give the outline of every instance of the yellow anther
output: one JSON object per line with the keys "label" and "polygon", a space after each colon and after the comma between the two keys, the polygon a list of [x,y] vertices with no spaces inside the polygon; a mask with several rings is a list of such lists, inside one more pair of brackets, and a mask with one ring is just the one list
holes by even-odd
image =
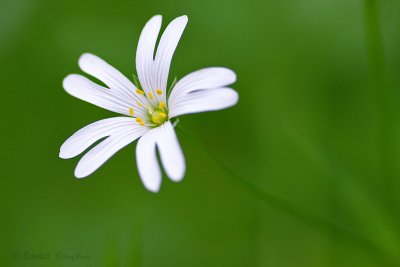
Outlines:
{"label": "yellow anther", "polygon": [[137,105],[141,107],[144,105],[140,102],[136,102]]}
{"label": "yellow anther", "polygon": [[144,92],[142,90],[138,89],[136,89],[136,93],[140,95],[144,95]]}
{"label": "yellow anther", "polygon": [[164,101],[162,101],[160,102],[158,107],[160,108],[158,109],[162,109],[166,106],[165,105]]}
{"label": "yellow anther", "polygon": [[156,89],[156,93],[159,95],[163,94],[162,93],[162,90],[160,89]]}
{"label": "yellow anther", "polygon": [[139,125],[144,126],[144,123],[142,122],[139,123],[141,124]]}
{"label": "yellow anther", "polygon": [[151,92],[147,92],[149,93],[147,94],[150,100],[153,100],[153,94]]}
{"label": "yellow anther", "polygon": [[129,113],[132,117],[134,114],[134,110],[131,106],[131,108],[129,108]]}
{"label": "yellow anther", "polygon": [[158,125],[160,125],[164,123],[167,119],[167,114],[159,110],[157,110],[152,114],[151,118],[152,122]]}
{"label": "yellow anther", "polygon": [[140,122],[138,123],[142,122],[142,119],[141,118],[136,118],[136,122]]}

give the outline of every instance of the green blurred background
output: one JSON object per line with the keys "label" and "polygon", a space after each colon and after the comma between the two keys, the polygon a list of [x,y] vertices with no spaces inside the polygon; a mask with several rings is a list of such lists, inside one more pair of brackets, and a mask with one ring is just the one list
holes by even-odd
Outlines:
{"label": "green blurred background", "polygon": [[[1,219],[0,224],[0,266],[364,266],[400,266],[400,105],[400,1],[396,0],[286,0],[282,1],[214,0],[193,1],[183,0],[158,1],[0,0],[0,78],[2,90],[2,168],[0,184]],[[59,147],[73,132],[94,121],[116,115],[69,96],[61,87],[62,80],[68,73],[81,73],[76,62],[82,53],[90,52],[100,56],[130,78],[135,71],[134,56],[140,32],[146,21],[155,14],[163,14],[163,26],[177,16],[187,14],[190,21],[175,54],[170,75],[180,77],[199,68],[210,66],[225,66],[237,71],[239,81],[233,86],[240,94],[240,104],[228,110],[181,117],[181,122],[201,144],[200,148],[188,138],[178,132],[187,163],[187,175],[181,183],[176,184],[164,177],[160,193],[154,194],[145,190],[137,174],[133,144],[122,150],[93,175],[81,180],[74,178],[73,171],[79,159],[63,160],[58,158]],[[202,147],[255,187],[245,186],[203,153]]]}

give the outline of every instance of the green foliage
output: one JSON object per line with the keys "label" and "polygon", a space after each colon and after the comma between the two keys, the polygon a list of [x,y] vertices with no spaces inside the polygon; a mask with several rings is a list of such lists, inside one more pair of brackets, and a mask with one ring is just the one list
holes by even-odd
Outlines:
{"label": "green foliage", "polygon": [[[197,1],[93,1],[5,0],[0,3],[0,79],[2,87],[2,173],[0,188],[2,219],[0,223],[1,266],[282,266],[340,266],[400,266],[400,194],[400,93],[400,34],[400,1],[353,1],[343,0],[311,1],[249,1],[245,0]],[[58,150],[63,141],[80,128],[94,121],[117,115],[71,97],[62,88],[62,80],[68,73],[81,73],[77,65],[79,56],[86,51],[96,54],[124,73],[129,75],[135,68],[133,58],[140,32],[147,20],[159,11],[163,16],[163,27],[176,16],[188,14],[189,23],[172,61],[170,77],[183,77],[191,71],[210,66],[223,66],[233,69],[238,75],[238,82],[231,86],[241,94],[239,104],[231,109],[181,117],[177,128],[189,129],[190,135],[177,131],[186,158],[187,172],[183,181],[177,184],[164,177],[160,194],[146,192],[136,171],[134,144],[127,146],[90,177],[78,180],[72,175],[79,158],[66,161],[58,158]],[[36,259],[49,253],[50,259]],[[137,77],[133,75],[133,82],[140,87]],[[167,93],[176,85],[176,78]]]}

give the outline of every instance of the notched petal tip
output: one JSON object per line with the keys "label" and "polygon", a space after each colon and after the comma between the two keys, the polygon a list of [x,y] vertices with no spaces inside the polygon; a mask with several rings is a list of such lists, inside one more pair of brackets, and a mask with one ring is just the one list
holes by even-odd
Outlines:
{"label": "notched petal tip", "polygon": [[67,86],[68,87],[70,83],[72,78],[73,78],[74,74],[70,74],[68,75],[63,79],[62,84],[62,85],[65,90]]}
{"label": "notched petal tip", "polygon": [[160,24],[161,26],[162,20],[162,15],[158,14],[159,15],[155,15],[148,20],[145,26],[146,28],[146,25],[153,24],[153,23],[156,24]]}
{"label": "notched petal tip", "polygon": [[161,184],[156,187],[152,187],[145,184],[144,183],[145,188],[149,191],[153,193],[158,193],[160,190]]}
{"label": "notched petal tip", "polygon": [[182,15],[182,16],[175,18],[178,19],[179,19],[186,22],[188,21],[188,16],[186,15]]}
{"label": "notched petal tip", "polygon": [[89,53],[83,53],[80,57],[78,61],[78,64],[82,71],[87,72],[87,70],[91,68],[96,61],[100,60],[101,59],[97,56],[93,54]]}
{"label": "notched petal tip", "polygon": [[185,175],[186,171],[186,166],[184,166],[180,171],[179,173],[175,173],[171,175],[172,174],[168,174],[168,178],[169,177],[171,181],[175,182],[179,182],[182,181]]}
{"label": "notched petal tip", "polygon": [[185,28],[188,22],[188,18],[187,15],[183,15],[183,16],[178,17],[171,21],[169,25],[174,25],[174,27],[183,27],[183,29]]}
{"label": "notched petal tip", "polygon": [[162,179],[161,174],[160,177],[156,177],[156,179],[152,179],[155,177],[150,177],[145,174],[144,174],[139,171],[139,175],[144,187],[149,191],[154,193],[158,193],[159,192],[161,187]]}
{"label": "notched petal tip", "polygon": [[75,157],[80,154],[78,154],[74,153],[74,150],[72,146],[71,148],[71,142],[70,144],[71,137],[70,137],[61,145],[59,153],[59,157],[63,159],[69,159]]}
{"label": "notched petal tip", "polygon": [[59,158],[66,159],[70,158],[63,148],[61,146],[59,153]]}
{"label": "notched petal tip", "polygon": [[237,104],[239,100],[239,95],[237,91],[233,90],[232,91],[232,99],[234,99],[234,104],[233,102],[232,106]]}
{"label": "notched petal tip", "polygon": [[237,81],[237,77],[236,73],[232,70],[231,69],[227,69],[229,72],[230,77],[231,75],[230,80],[231,81],[230,84],[236,83],[235,82]]}
{"label": "notched petal tip", "polygon": [[75,88],[76,86],[76,81],[80,79],[81,75],[77,74],[69,74],[64,78],[62,83],[63,87],[66,91],[68,91]]}
{"label": "notched petal tip", "polygon": [[228,99],[229,99],[227,103],[226,107],[222,108],[223,109],[229,108],[235,106],[239,101],[239,96],[238,92],[232,89],[230,89],[227,94],[226,97]]}
{"label": "notched petal tip", "polygon": [[97,56],[92,53],[88,52],[84,52],[84,54],[83,52],[79,58],[79,60],[85,59],[85,58],[89,59],[95,57],[93,58],[97,58]]}
{"label": "notched petal tip", "polygon": [[162,180],[161,173],[154,174],[152,175],[156,175],[154,177],[150,176],[149,175],[148,173],[144,173],[139,169],[139,175],[144,187],[149,191],[155,193],[159,192],[161,187]]}
{"label": "notched petal tip", "polygon": [[90,171],[84,170],[86,169],[82,167],[81,162],[78,162],[78,164],[75,169],[74,174],[75,177],[79,179],[84,178],[85,178],[93,173],[95,170]]}
{"label": "notched petal tip", "polygon": [[74,174],[74,176],[78,179],[86,178],[86,177],[90,175],[88,174],[86,174],[79,171],[75,171]]}

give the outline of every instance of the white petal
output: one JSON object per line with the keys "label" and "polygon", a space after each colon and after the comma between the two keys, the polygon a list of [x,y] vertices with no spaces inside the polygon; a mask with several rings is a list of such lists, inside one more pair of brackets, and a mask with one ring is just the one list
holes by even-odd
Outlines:
{"label": "white petal", "polygon": [[147,22],[142,31],[140,36],[136,54],[136,66],[138,75],[141,85],[146,92],[153,89],[153,83],[152,85],[153,77],[153,63],[155,46],[157,41],[158,35],[161,27],[162,17],[159,15],[153,17]]}
{"label": "white petal", "polygon": [[178,102],[180,97],[182,97],[189,93],[197,90],[212,89],[224,87],[233,83],[236,81],[236,74],[231,70],[226,68],[220,67],[211,67],[198,70],[187,75],[180,80],[178,82],[174,87],[169,97],[168,102],[168,106],[173,106],[175,102]]}
{"label": "white petal", "polygon": [[92,145],[92,144],[101,139],[119,132],[129,131],[131,128],[140,127],[137,122],[133,118],[123,117],[115,117],[101,120],[88,125],[84,127],[75,133],[64,142],[61,147],[59,156],[65,159],[74,157],[80,154]]}
{"label": "white petal", "polygon": [[172,125],[169,121],[162,125],[151,130],[141,137],[136,148],[136,158],[139,174],[146,188],[151,191],[158,192],[161,184],[161,173],[156,154],[156,147],[158,148],[160,155],[161,161],[168,177],[174,181],[181,181],[185,172],[185,159]]}
{"label": "white petal", "polygon": [[102,165],[113,155],[118,151],[141,136],[146,131],[145,127],[137,126],[139,127],[134,127],[129,130],[116,133],[112,135],[93,148],[82,157],[77,166],[75,170],[75,176],[78,178],[82,178],[88,176],[96,170]]}
{"label": "white petal", "polygon": [[166,99],[166,93],[168,78],[169,71],[173,55],[188,21],[187,16],[182,16],[175,19],[168,25],[163,34],[160,40],[157,50],[155,58],[154,74],[154,89],[160,89],[164,92],[161,96],[160,100],[165,101]]}
{"label": "white petal", "polygon": [[166,173],[169,178],[174,181],[179,181],[183,179],[185,172],[185,159],[176,135],[170,120],[162,125],[155,129],[155,134],[157,146],[160,154],[160,158]]}
{"label": "white petal", "polygon": [[106,62],[100,58],[94,55],[89,53],[85,53],[80,57],[79,61],[79,65],[81,69],[85,72],[101,81],[109,87],[111,91],[115,92],[121,96],[130,99],[134,99],[139,102],[138,96],[135,92],[136,88],[134,84],[116,69]]}
{"label": "white petal", "polygon": [[161,182],[161,173],[160,168],[157,161],[156,152],[156,141],[154,137],[154,129],[153,129],[140,138],[136,147],[136,160],[139,174],[142,181],[145,187],[150,191],[154,192],[158,192],[160,188]]}
{"label": "white petal", "polygon": [[69,74],[63,81],[63,86],[66,91],[73,96],[93,104],[111,111],[123,114],[129,116],[129,109],[133,106],[138,116],[142,116],[146,113],[139,107],[133,99],[124,98],[114,93],[109,89],[101,86],[93,82],[85,77],[81,75],[75,74]]}
{"label": "white petal", "polygon": [[185,114],[202,112],[209,111],[218,110],[230,107],[236,104],[238,100],[238,93],[230,88],[217,88],[219,89],[205,90],[195,91],[185,95],[179,98],[179,101],[170,106],[169,117],[172,118],[181,115]]}

